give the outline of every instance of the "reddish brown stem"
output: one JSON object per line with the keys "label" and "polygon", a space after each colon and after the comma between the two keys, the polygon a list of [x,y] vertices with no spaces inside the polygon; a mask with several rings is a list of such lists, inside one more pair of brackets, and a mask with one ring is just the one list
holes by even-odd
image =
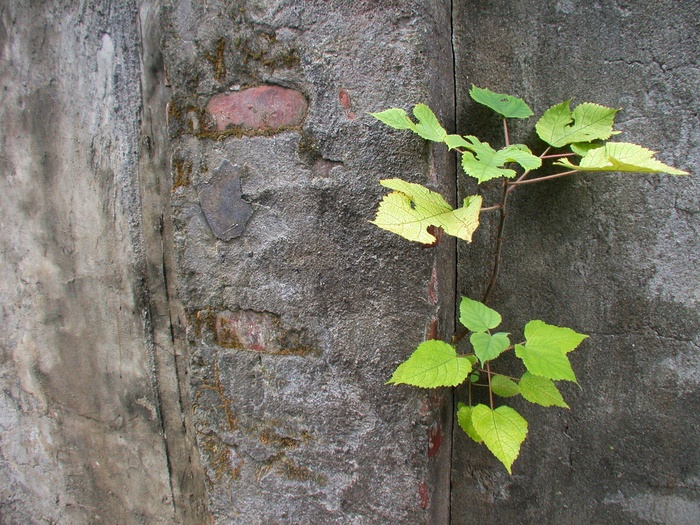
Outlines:
{"label": "reddish brown stem", "polygon": [[510,139],[508,127],[507,122],[507,120],[504,116],[503,121],[505,142],[506,147],[510,145]]}
{"label": "reddish brown stem", "polygon": [[545,159],[549,159],[567,157],[576,156],[577,154],[572,152],[571,153],[567,153],[548,155],[543,155],[539,158]]}
{"label": "reddish brown stem", "polygon": [[524,184],[540,182],[562,177],[577,173],[579,173],[579,170],[571,170],[569,171],[560,173],[527,180],[519,180],[508,182],[508,186],[513,187]]}
{"label": "reddish brown stem", "polygon": [[490,407],[493,412],[494,409],[494,404],[493,393],[491,383],[491,377],[490,362],[486,362],[487,371],[488,383],[489,393],[490,403]]}
{"label": "reddish brown stem", "polygon": [[496,285],[500,268],[503,245],[504,239],[505,223],[507,215],[506,210],[506,205],[509,191],[509,187],[506,181],[504,181],[501,201],[499,225],[497,233],[496,252],[493,269],[490,280],[482,300],[482,304],[487,304],[492,292]]}

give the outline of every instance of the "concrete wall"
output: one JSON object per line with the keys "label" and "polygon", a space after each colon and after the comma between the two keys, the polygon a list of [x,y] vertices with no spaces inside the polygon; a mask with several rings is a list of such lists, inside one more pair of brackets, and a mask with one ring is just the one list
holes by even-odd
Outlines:
{"label": "concrete wall", "polygon": [[[700,206],[698,109],[700,105],[700,6],[695,1],[522,1],[458,2],[455,10],[458,128],[462,133],[477,131],[498,141],[500,124],[468,102],[469,83],[524,97],[538,114],[551,105],[572,97],[575,103],[589,101],[623,109],[618,118],[619,140],[636,142],[661,152],[660,159],[694,174],[690,177],[646,175],[585,175],[524,187],[513,193],[501,281],[492,301],[515,332],[532,318],[572,327],[591,336],[571,357],[581,386],[565,388],[571,411],[522,406],[532,428],[510,478],[500,466],[457,433],[453,471],[453,524],[488,523],[627,524],[692,524],[700,522],[699,471],[700,290]],[[479,296],[488,279],[479,269],[489,262],[479,255],[489,246],[486,227],[475,244],[460,254],[460,291]],[[537,144],[523,125],[515,129],[515,139]]]}
{"label": "concrete wall", "polygon": [[175,365],[177,321],[165,302],[163,220],[169,214],[158,196],[159,179],[168,173],[163,162],[163,128],[165,100],[158,100],[157,61],[158,10],[150,2],[139,5],[131,2],[45,3],[13,1],[0,5],[0,222],[1,226],[0,335],[0,522],[8,524],[94,524],[187,523],[201,523],[188,499],[204,500],[191,485],[195,478],[186,441]]}
{"label": "concrete wall", "polygon": [[[258,1],[34,2],[14,0],[0,4],[0,258],[3,276],[0,282],[0,522],[11,524],[312,524],[583,523],[688,524],[698,523],[698,332],[698,183],[695,177],[588,175],[523,188],[514,194],[503,274],[493,302],[514,332],[531,317],[569,326],[592,336],[573,358],[581,386],[565,391],[572,411],[523,409],[532,429],[510,478],[493,458],[452,430],[452,395],[383,385],[397,363],[428,335],[450,337],[456,291],[475,296],[483,291],[492,225],[487,221],[471,247],[461,250],[457,288],[454,243],[423,249],[369,225],[382,193],[379,178],[402,177],[455,196],[453,158],[405,133],[389,131],[366,113],[426,101],[450,131],[482,134],[496,145],[499,125],[467,100],[469,83],[523,96],[539,112],[569,96],[625,109],[618,119],[625,138],[662,151],[662,160],[693,172],[698,160],[699,10],[695,2],[460,1]],[[514,129],[515,140],[533,141],[523,125]]]}
{"label": "concrete wall", "polygon": [[453,243],[425,251],[369,224],[383,191],[378,180],[397,175],[452,193],[454,169],[443,150],[429,148],[418,138],[390,132],[366,112],[427,101],[449,125],[453,119],[449,2],[178,2],[168,10],[164,60],[173,92],[168,114],[173,148],[174,183],[172,197],[180,297],[188,314],[191,360],[190,378],[197,438],[206,475],[210,510],[217,524],[319,524],[445,523],[448,516],[450,408],[437,393],[385,386],[394,368],[438,324],[443,333],[451,331],[454,299]]}

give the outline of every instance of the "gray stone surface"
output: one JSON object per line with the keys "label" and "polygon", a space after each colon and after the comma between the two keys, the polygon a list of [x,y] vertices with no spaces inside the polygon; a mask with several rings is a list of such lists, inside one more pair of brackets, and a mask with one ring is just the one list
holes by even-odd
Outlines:
{"label": "gray stone surface", "polygon": [[[455,11],[459,131],[484,134],[497,143],[499,123],[467,101],[469,83],[523,96],[539,114],[550,105],[574,96],[574,102],[591,101],[624,109],[617,117],[621,138],[661,152],[661,160],[694,173],[691,177],[676,178],[662,175],[585,175],[522,188],[513,194],[501,282],[493,301],[514,331],[531,317],[571,327],[592,336],[572,357],[581,387],[565,388],[571,411],[522,407],[532,429],[510,478],[498,464],[456,433],[453,472],[453,524],[471,523],[624,524],[692,524],[700,522],[700,416],[699,376],[700,354],[699,180],[697,166],[700,159],[698,121],[700,102],[700,6],[695,1],[532,1],[459,2]],[[482,294],[486,278],[478,269],[488,263],[479,254],[487,244],[488,225],[472,247],[460,253],[460,289],[467,294]],[[522,125],[515,128],[516,140],[534,141]]]}
{"label": "gray stone surface", "polygon": [[155,87],[158,51],[151,39],[158,34],[158,10],[153,3],[117,2],[74,3],[13,1],[0,3],[0,268],[0,522],[4,524],[154,524],[189,523],[181,502],[184,493],[196,496],[185,442],[174,360],[173,327],[170,322],[163,275],[163,208],[153,185],[167,172],[162,164],[164,101]]}
{"label": "gray stone surface", "polygon": [[[544,1],[246,0],[43,3],[15,0],[0,3],[0,455],[0,522],[10,524],[362,524],[694,524],[700,522],[699,366],[698,147],[700,8],[695,1]],[[469,83],[523,96],[538,113],[569,96],[625,109],[617,119],[624,138],[660,151],[662,160],[695,173],[693,177],[588,175],[523,188],[513,195],[503,273],[492,301],[513,333],[531,317],[569,326],[592,336],[572,358],[582,388],[565,388],[571,411],[522,407],[532,429],[510,478],[493,458],[452,430],[451,394],[383,385],[394,369],[426,335],[448,337],[453,328],[455,293],[454,242],[421,249],[369,224],[382,193],[380,178],[397,177],[427,184],[455,199],[453,159],[408,133],[389,131],[366,112],[427,102],[451,132],[477,133],[497,145],[500,125],[467,100]],[[460,251],[460,292],[475,296],[483,292],[493,222],[486,221],[471,247]],[[513,138],[531,143],[534,139],[525,125],[513,127]]]}
{"label": "gray stone surface", "polygon": [[[216,523],[249,525],[276,524],[327,524],[447,523],[451,409],[438,394],[384,385],[396,365],[422,341],[437,318],[444,333],[451,331],[454,296],[453,243],[445,243],[438,249],[422,249],[368,224],[383,192],[377,181],[393,175],[423,182],[450,194],[454,170],[443,150],[427,148],[419,138],[390,132],[366,112],[428,101],[448,125],[453,119],[449,2],[199,2],[177,1],[169,9],[164,53],[172,94],[169,113],[176,182],[172,197],[180,294],[189,318],[188,339],[192,356],[190,375],[197,438],[206,475],[210,510]],[[226,115],[236,128],[213,132],[205,111],[213,98],[255,86],[280,86],[301,93],[309,104],[303,123],[290,130],[277,123],[266,130],[244,125],[251,115]],[[242,197],[254,210],[239,238],[218,240],[206,223],[206,204],[195,189],[209,183],[221,162],[241,166]]]}

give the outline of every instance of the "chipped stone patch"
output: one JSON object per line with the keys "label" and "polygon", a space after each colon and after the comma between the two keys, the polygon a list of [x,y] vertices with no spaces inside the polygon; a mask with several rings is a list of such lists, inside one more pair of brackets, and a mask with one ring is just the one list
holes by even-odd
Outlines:
{"label": "chipped stone patch", "polygon": [[225,241],[229,241],[242,235],[246,224],[253,212],[252,206],[242,199],[241,167],[233,165],[225,159],[214,172],[210,182],[199,184],[198,189],[201,206],[208,223],[217,238]]}
{"label": "chipped stone patch", "polygon": [[219,312],[215,318],[215,336],[217,344],[225,348],[233,348],[271,354],[292,355],[304,355],[318,353],[309,342],[307,334],[302,330],[287,330],[282,327],[278,317],[268,312],[257,312],[249,310],[239,310],[234,312],[226,311]]}

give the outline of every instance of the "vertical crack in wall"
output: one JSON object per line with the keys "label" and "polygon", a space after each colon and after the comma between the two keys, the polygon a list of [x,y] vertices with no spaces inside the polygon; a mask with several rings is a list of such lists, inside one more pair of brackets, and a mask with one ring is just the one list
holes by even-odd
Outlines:
{"label": "vertical crack in wall", "polygon": [[209,521],[204,477],[194,439],[186,375],[188,351],[183,335],[184,327],[184,311],[176,296],[172,275],[174,264],[172,249],[172,224],[170,212],[170,177],[168,155],[168,139],[165,114],[168,97],[160,48],[160,16],[161,6],[159,0],[143,2],[137,15],[140,35],[141,85],[142,106],[141,115],[141,145],[139,159],[139,178],[144,249],[146,259],[145,286],[148,299],[148,329],[151,340],[155,390],[166,455],[173,510],[177,523],[184,525],[196,525]]}
{"label": "vertical crack in wall", "polygon": [[[459,133],[458,125],[457,90],[457,56],[455,46],[455,0],[450,0],[450,45],[452,64],[453,94],[453,120],[455,128],[454,132]],[[458,400],[456,389],[451,390],[453,412],[449,437],[450,457],[449,492],[447,501],[448,509],[448,525],[452,523],[452,513],[453,509],[452,502],[453,468],[454,437],[458,421],[455,412]],[[458,257],[457,246],[455,243],[455,264],[453,269],[454,273],[454,289],[455,319],[454,323],[455,333],[458,326],[458,307],[457,309],[459,295],[458,288]],[[454,178],[456,187],[455,195],[456,199],[455,206],[459,201],[460,197],[459,176],[459,162],[455,162]]]}

